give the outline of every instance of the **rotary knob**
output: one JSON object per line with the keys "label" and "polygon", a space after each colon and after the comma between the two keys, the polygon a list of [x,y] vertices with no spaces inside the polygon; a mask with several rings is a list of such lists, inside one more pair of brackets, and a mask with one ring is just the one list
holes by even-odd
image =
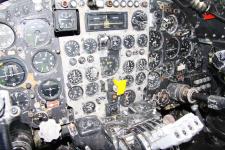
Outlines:
{"label": "rotary knob", "polygon": [[48,121],[44,121],[40,123],[39,127],[40,129],[38,133],[40,137],[41,138],[46,142],[50,142],[59,138],[61,134],[60,135],[61,126],[59,124],[58,125],[54,119],[49,119]]}

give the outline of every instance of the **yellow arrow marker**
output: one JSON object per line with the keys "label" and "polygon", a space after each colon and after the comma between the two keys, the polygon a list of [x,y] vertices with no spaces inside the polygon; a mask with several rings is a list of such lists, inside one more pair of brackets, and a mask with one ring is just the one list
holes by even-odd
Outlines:
{"label": "yellow arrow marker", "polygon": [[118,97],[119,95],[123,95],[124,94],[126,90],[126,86],[127,80],[116,80],[114,79],[113,81],[115,86],[117,87],[117,93]]}

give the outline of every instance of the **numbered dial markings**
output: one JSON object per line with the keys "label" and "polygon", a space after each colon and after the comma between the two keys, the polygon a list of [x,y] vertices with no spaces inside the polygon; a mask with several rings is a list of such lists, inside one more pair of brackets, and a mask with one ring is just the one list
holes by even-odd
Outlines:
{"label": "numbered dial markings", "polygon": [[70,57],[74,57],[80,55],[80,47],[78,42],[71,40],[72,41],[68,41],[65,45],[65,51],[66,55]]}
{"label": "numbered dial markings", "polygon": [[146,47],[148,42],[148,36],[145,34],[141,34],[138,38],[137,43],[139,47]]}
{"label": "numbered dial markings", "polygon": [[83,96],[83,91],[82,87],[78,86],[75,86],[71,88],[70,89],[68,93],[69,98],[72,100],[77,100],[81,97]]}
{"label": "numbered dial markings", "polygon": [[11,46],[12,46],[13,42],[14,44],[15,38],[15,34],[12,28],[5,24],[1,23],[0,24],[0,40],[1,38],[0,43],[0,50],[5,50]]}
{"label": "numbered dial markings", "polygon": [[123,69],[125,73],[129,73],[133,72],[135,65],[135,63],[133,61],[129,60],[125,62],[123,66]]}
{"label": "numbered dial markings", "polygon": [[88,81],[92,82],[97,80],[99,76],[99,70],[98,72],[97,68],[93,67],[89,67],[86,71],[86,73],[85,74]]}
{"label": "numbered dial markings", "polygon": [[70,83],[74,85],[78,84],[82,82],[82,74],[79,70],[75,69],[76,70],[71,70],[73,71],[69,72],[67,78],[69,82]]}
{"label": "numbered dial markings", "polygon": [[130,49],[135,45],[135,40],[134,36],[130,35],[129,35],[125,37],[123,41],[123,44],[125,48]]}
{"label": "numbered dial markings", "polygon": [[83,47],[85,51],[89,54],[92,54],[96,52],[97,46],[97,41],[93,39],[89,38],[91,39],[86,39],[83,44]]}
{"label": "numbered dial markings", "polygon": [[34,55],[32,63],[33,63],[33,66],[35,70],[41,73],[47,73],[53,70],[56,65],[56,58],[53,53],[49,52],[50,51],[42,50],[44,51],[40,51]]}
{"label": "numbered dial markings", "polygon": [[95,95],[99,90],[99,85],[97,83],[93,82],[94,83],[89,83],[86,87],[86,95],[91,96]]}

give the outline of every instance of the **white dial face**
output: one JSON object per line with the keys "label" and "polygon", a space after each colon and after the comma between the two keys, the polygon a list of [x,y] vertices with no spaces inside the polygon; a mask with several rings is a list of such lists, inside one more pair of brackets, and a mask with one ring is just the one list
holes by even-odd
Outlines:
{"label": "white dial face", "polygon": [[14,43],[15,39],[15,35],[13,30],[8,25],[4,24],[1,24],[0,22],[0,40],[1,38],[0,43],[0,50],[3,50],[8,48]]}

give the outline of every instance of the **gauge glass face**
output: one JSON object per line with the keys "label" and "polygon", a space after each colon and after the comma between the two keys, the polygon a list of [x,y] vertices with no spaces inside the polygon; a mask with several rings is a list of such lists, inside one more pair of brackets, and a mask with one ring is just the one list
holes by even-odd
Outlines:
{"label": "gauge glass face", "polygon": [[170,15],[164,18],[163,19],[161,26],[162,30],[164,30],[168,32],[170,34],[172,34],[176,32],[178,27],[178,21],[176,16],[174,15]]}
{"label": "gauge glass face", "polygon": [[148,57],[149,62],[148,66],[149,64],[149,69],[152,70],[156,68],[160,63],[161,59],[161,54],[158,52],[154,52],[150,54],[149,55],[149,59]]}
{"label": "gauge glass face", "polygon": [[128,49],[131,49],[135,44],[135,40],[134,36],[130,35],[128,35],[124,38],[123,43],[124,47]]}
{"label": "gauge glass face", "polygon": [[147,15],[144,11],[139,10],[135,12],[134,13],[131,20],[132,25],[134,29],[138,31],[143,30],[147,27],[148,16]]}
{"label": "gauge glass face", "polygon": [[136,84],[139,85],[143,84],[146,78],[146,76],[144,72],[139,72],[141,73],[138,73],[135,79]]}
{"label": "gauge glass face", "polygon": [[125,62],[123,66],[123,69],[125,73],[129,73],[133,72],[135,65],[135,63],[133,61],[129,60]]}
{"label": "gauge glass face", "polygon": [[95,95],[99,90],[99,85],[97,83],[93,82],[94,83],[89,83],[86,87],[86,95],[91,96]]}
{"label": "gauge glass face", "polygon": [[55,80],[47,80],[43,82],[42,82],[39,87],[39,92],[40,96],[46,100],[54,100],[59,97],[59,96],[61,92],[61,87],[59,82]]}
{"label": "gauge glass face", "polygon": [[95,108],[96,106],[94,102],[88,102],[83,105],[83,109],[84,113],[89,114],[95,111]]}
{"label": "gauge glass face", "polygon": [[61,11],[59,15],[58,14],[58,18],[59,28],[60,28],[64,30],[66,29],[70,29],[74,28],[76,22],[75,17],[76,19],[76,13],[73,11]]}
{"label": "gauge glass face", "polygon": [[174,75],[175,68],[173,63],[171,62],[169,63],[165,63],[162,67],[161,72],[162,76],[167,77],[172,77],[170,76]]}
{"label": "gauge glass face", "polygon": [[110,57],[104,57],[100,58],[101,64],[102,75],[105,76],[111,76],[113,75],[118,71],[119,67],[119,61],[116,57],[112,57],[112,56]]}
{"label": "gauge glass face", "polygon": [[11,60],[4,62],[2,62],[2,65],[0,67],[0,85],[8,87],[15,87],[21,84],[25,81],[26,73],[25,69],[20,63],[15,61],[9,61]]}
{"label": "gauge glass face", "polygon": [[139,47],[146,47],[148,42],[148,36],[145,34],[141,34],[138,38],[137,43]]}
{"label": "gauge glass face", "polygon": [[35,113],[32,119],[34,124],[37,125],[38,125],[43,121],[47,121],[48,119],[48,115],[44,112],[38,112],[36,113]]}
{"label": "gauge glass face", "polygon": [[40,51],[34,55],[33,60],[33,66],[35,69],[37,71],[41,73],[47,73],[53,70],[56,65],[56,58],[53,53],[49,52],[50,51],[42,50],[44,51]]}
{"label": "gauge glass face", "polygon": [[160,74],[157,72],[150,72],[148,76],[148,88],[151,90],[153,90],[159,87],[161,83]]}
{"label": "gauge glass face", "polygon": [[163,36],[161,32],[155,31],[150,31],[149,34],[149,44],[150,50],[155,49],[153,50],[157,50],[161,48],[163,43]]}
{"label": "gauge glass face", "polygon": [[127,81],[126,85],[128,86],[128,87],[132,85],[134,81],[134,77],[130,75],[126,75],[123,79]]}
{"label": "gauge glass face", "polygon": [[65,45],[65,51],[66,55],[70,57],[74,57],[80,55],[80,47],[78,42],[76,41],[70,40],[72,41],[68,41]]}
{"label": "gauge glass face", "polygon": [[82,95],[83,97],[83,91],[82,87],[78,86],[75,86],[71,88],[70,89],[68,93],[69,98],[72,100],[78,100]]}
{"label": "gauge glass face", "polygon": [[136,66],[138,71],[142,71],[146,69],[147,69],[147,65],[148,63],[146,59],[141,59],[137,61]]}
{"label": "gauge glass face", "polygon": [[12,28],[5,24],[0,23],[0,50],[3,50],[9,48],[14,43],[15,39],[15,34]]}
{"label": "gauge glass face", "polygon": [[71,70],[73,71],[69,72],[67,77],[69,82],[74,85],[75,85],[82,82],[82,74],[79,70],[75,69],[76,70]]}
{"label": "gauge glass face", "polygon": [[136,96],[135,92],[131,90],[126,90],[128,91],[125,91],[124,95],[121,96],[120,103],[122,106],[127,107],[132,103],[135,101]]}
{"label": "gauge glass face", "polygon": [[25,110],[29,107],[29,103],[30,99],[29,97],[26,93],[18,91],[17,93],[17,91],[12,93],[11,92],[10,96],[12,100],[12,104],[20,107],[20,109],[24,111]]}
{"label": "gauge glass face", "polygon": [[32,47],[40,47],[46,45],[48,43],[49,43],[51,36],[50,30],[50,26],[46,21],[39,19],[35,20],[30,20],[25,22],[24,31],[24,38],[27,44]]}
{"label": "gauge glass face", "polygon": [[165,53],[166,59],[172,60],[172,59],[176,58],[180,50],[180,43],[178,39],[174,37],[172,38],[170,38],[166,40],[166,44]]}
{"label": "gauge glass face", "polygon": [[93,67],[89,67],[86,71],[86,77],[88,81],[92,82],[97,80],[99,76],[99,70],[98,72],[97,68]]}
{"label": "gauge glass face", "polygon": [[185,57],[190,53],[192,49],[192,45],[190,41],[186,40],[184,40],[181,42],[180,55],[184,57]]}
{"label": "gauge glass face", "polygon": [[96,52],[97,46],[97,41],[93,39],[89,38],[91,39],[86,39],[83,44],[83,47],[85,51],[89,54],[92,54]]}

